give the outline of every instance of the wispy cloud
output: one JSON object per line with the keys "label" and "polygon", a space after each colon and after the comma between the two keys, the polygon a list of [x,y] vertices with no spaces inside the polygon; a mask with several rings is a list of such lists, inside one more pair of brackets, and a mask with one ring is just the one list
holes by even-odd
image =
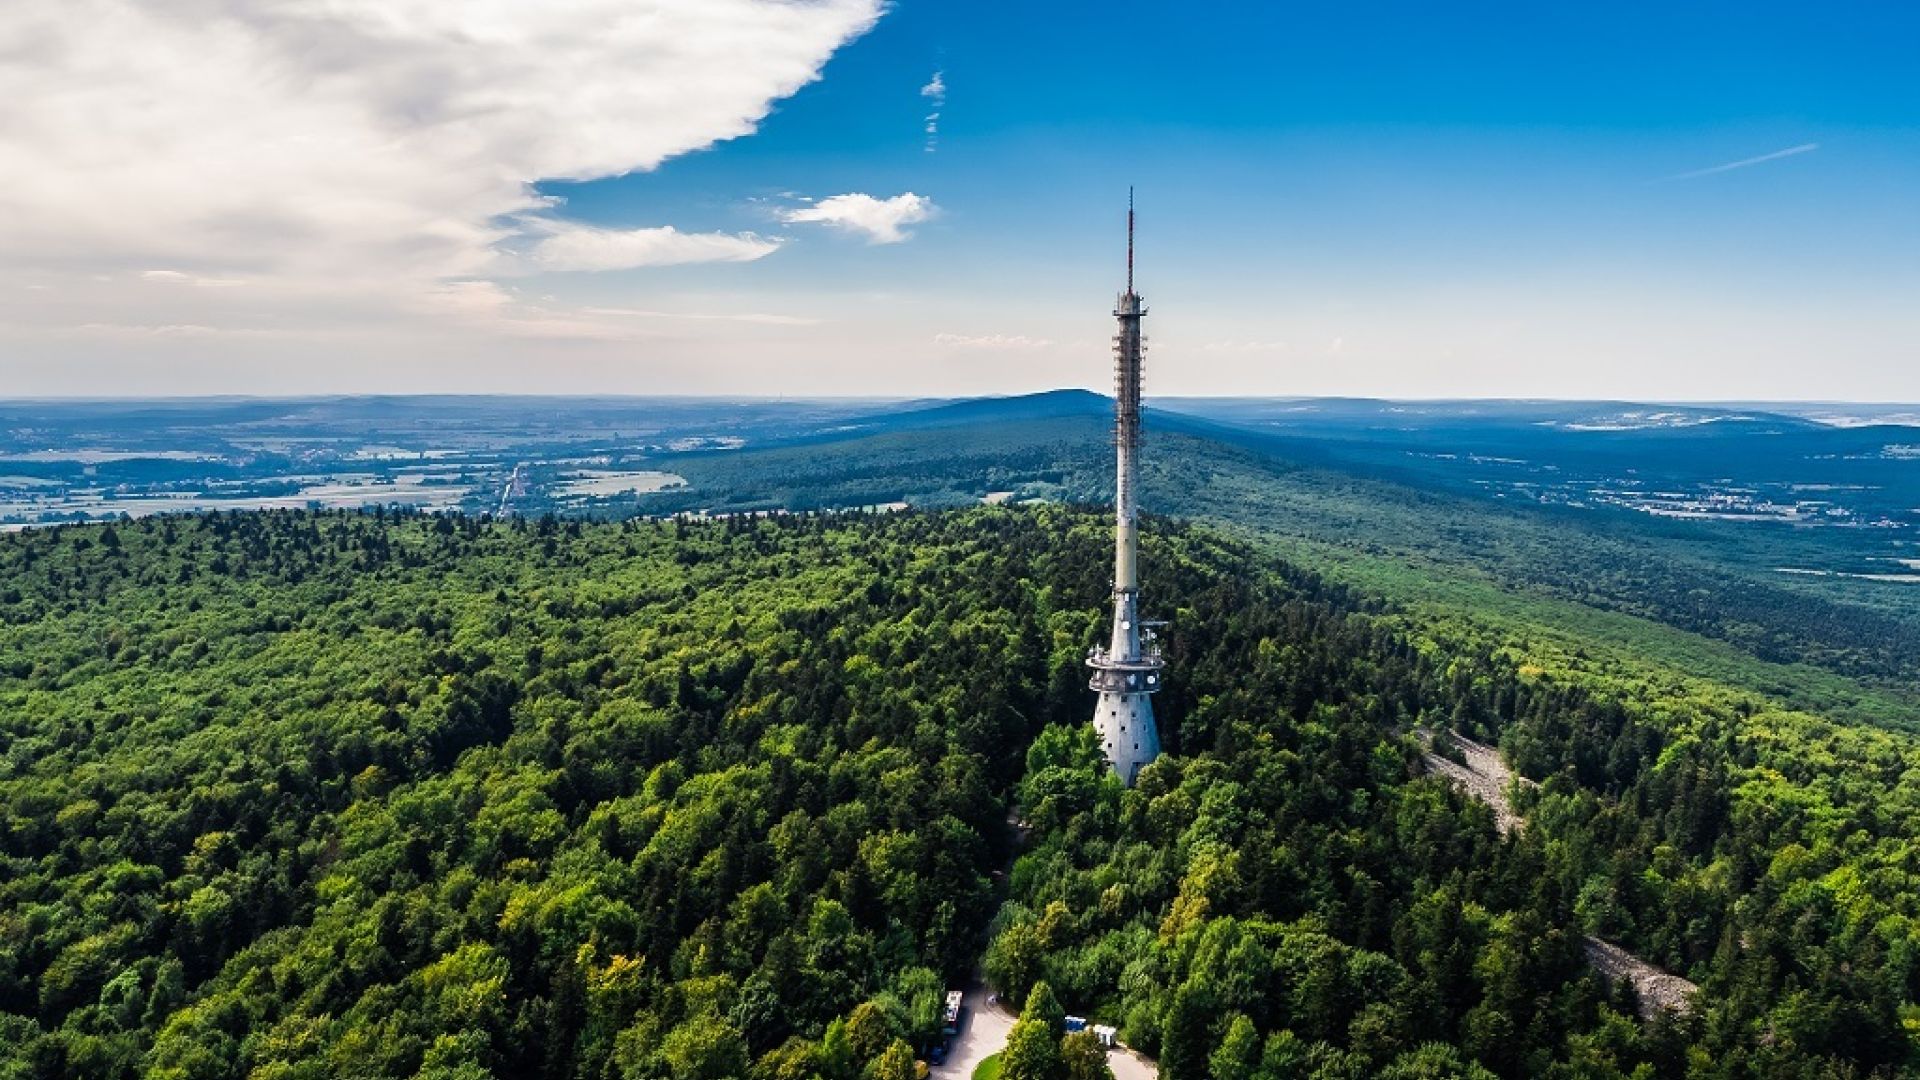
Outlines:
{"label": "wispy cloud", "polygon": [[924,148],[926,152],[931,153],[937,149],[939,123],[946,100],[947,88],[944,82],[944,72],[936,70],[928,82],[920,90],[920,94],[932,102],[932,111],[925,117],[924,128],[926,139]]}
{"label": "wispy cloud", "polygon": [[819,223],[862,234],[873,244],[889,244],[903,242],[912,236],[904,228],[931,219],[937,208],[929,197],[907,192],[887,199],[879,199],[864,193],[847,193],[824,198],[813,205],[786,211],[781,218],[786,223]]}
{"label": "wispy cloud", "polygon": [[966,335],[947,333],[939,333],[934,336],[933,341],[936,345],[961,348],[1004,350],[1019,350],[1048,348],[1054,344],[1053,340],[1022,335]]}
{"label": "wispy cloud", "polygon": [[1287,351],[1291,348],[1287,342],[1278,340],[1247,340],[1230,339],[1203,342],[1199,347],[1201,351],[1216,353],[1266,353]]}
{"label": "wispy cloud", "polygon": [[751,312],[731,313],[691,312],[677,312],[613,307],[591,307],[582,309],[585,314],[647,319],[736,322],[766,325],[793,326],[809,326],[818,325],[823,321],[818,318],[770,313]]}
{"label": "wispy cloud", "polygon": [[139,276],[146,281],[187,285],[198,287],[219,288],[240,286],[245,284],[244,280],[229,278],[216,278],[170,269],[149,269],[141,272]]}
{"label": "wispy cloud", "polygon": [[447,282],[426,300],[440,314],[456,316],[466,325],[482,327],[491,335],[526,339],[576,341],[631,342],[655,341],[679,333],[660,324],[686,320],[715,324],[756,324],[768,326],[801,326],[814,324],[817,320],[772,314],[680,312],[610,306],[547,306],[548,297],[529,297],[512,287],[504,287],[493,280],[475,280]]}
{"label": "wispy cloud", "polygon": [[561,271],[599,271],[713,262],[743,262],[761,259],[779,249],[780,241],[748,233],[684,233],[670,226],[622,230],[606,229],[546,219],[533,226],[546,234],[526,252],[528,261],[537,269]]}
{"label": "wispy cloud", "polygon": [[1698,178],[1745,168],[1769,162],[1812,152],[1821,148],[1819,143],[1805,143],[1761,155],[1685,172],[1663,178],[1664,181],[1679,181]]}
{"label": "wispy cloud", "polygon": [[76,326],[63,332],[68,336],[137,340],[173,338],[272,338],[284,336],[282,331],[260,328],[241,328],[188,323],[146,324],[91,322]]}

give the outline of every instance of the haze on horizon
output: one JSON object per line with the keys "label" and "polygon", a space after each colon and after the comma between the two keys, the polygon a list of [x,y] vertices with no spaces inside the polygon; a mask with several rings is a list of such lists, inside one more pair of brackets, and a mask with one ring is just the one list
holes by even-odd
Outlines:
{"label": "haze on horizon", "polygon": [[0,397],[428,392],[934,396],[1105,386],[1126,185],[1141,189],[1141,286],[1150,303],[1147,393],[1711,401],[1919,399],[1920,83],[1910,76],[1920,13],[1891,4],[1824,11],[1789,4],[1621,5],[1559,13],[1505,4],[1475,20],[1409,3],[1337,13],[1242,2],[1181,14],[1138,2],[1020,8],[902,0],[572,0],[478,11],[416,0],[188,0],[159,9],[125,0],[81,0],[0,10],[1,167]]}

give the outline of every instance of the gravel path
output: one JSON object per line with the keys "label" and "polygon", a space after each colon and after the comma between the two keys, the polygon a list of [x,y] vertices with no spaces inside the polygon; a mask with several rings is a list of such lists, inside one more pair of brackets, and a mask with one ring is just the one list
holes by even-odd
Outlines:
{"label": "gravel path", "polygon": [[[1526,787],[1537,786],[1534,781],[1514,775],[1495,749],[1449,732],[1450,739],[1461,750],[1465,765],[1443,758],[1429,750],[1424,753],[1425,764],[1432,772],[1446,777],[1493,809],[1497,825],[1503,835],[1523,830],[1525,822],[1513,809],[1507,793],[1514,782]],[[1698,986],[1628,953],[1620,947],[1593,936],[1583,938],[1584,951],[1590,964],[1607,980],[1630,979],[1638,997],[1642,1019],[1651,1019],[1663,1012],[1688,1013],[1699,990]],[[1421,729],[1416,734],[1430,747],[1434,733]]]}
{"label": "gravel path", "polygon": [[[1433,771],[1450,779],[1493,809],[1497,826],[1503,834],[1510,834],[1524,828],[1524,820],[1512,808],[1507,792],[1515,777],[1495,749],[1456,734],[1449,734],[1452,743],[1459,748],[1467,763],[1463,765],[1428,750],[1424,756],[1427,766]],[[1432,732],[1421,731],[1421,740],[1431,746]],[[1523,777],[1518,780],[1524,786],[1536,786],[1534,782]]]}
{"label": "gravel path", "polygon": [[1630,980],[1637,994],[1642,1018],[1649,1020],[1663,1012],[1689,1013],[1699,992],[1699,986],[1635,957],[1618,946],[1589,935],[1583,941],[1588,962],[1609,982],[1624,978]]}

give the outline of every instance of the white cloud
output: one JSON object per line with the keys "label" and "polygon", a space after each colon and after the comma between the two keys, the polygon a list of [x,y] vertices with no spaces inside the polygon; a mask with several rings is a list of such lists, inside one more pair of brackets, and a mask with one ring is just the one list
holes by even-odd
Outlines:
{"label": "white cloud", "polygon": [[951,347],[999,350],[1021,350],[1047,348],[1055,344],[1052,340],[1021,335],[964,335],[940,332],[933,337],[934,344]]}
{"label": "white cloud", "polygon": [[[0,5],[0,176],[0,219],[8,222],[0,278],[55,275],[64,280],[115,278],[92,302],[148,304],[124,284],[248,282],[249,289],[207,290],[205,303],[272,304],[276,313],[335,325],[374,309],[437,308],[440,283],[507,273],[516,232],[557,263],[631,265],[634,256],[743,258],[769,240],[648,230],[597,236],[553,224],[553,206],[531,188],[540,179],[588,179],[653,168],[670,157],[751,133],[774,103],[817,77],[827,57],[878,19],[884,0],[550,0],[535,4],[388,0],[65,0],[59,3]],[[113,320],[145,325],[148,315],[129,311]]]}
{"label": "white cloud", "polygon": [[526,259],[535,269],[563,271],[598,271],[709,262],[741,262],[757,260],[777,250],[781,242],[752,234],[684,233],[670,226],[624,230],[613,230],[567,223],[547,223],[541,226],[545,235],[528,250]]}
{"label": "white cloud", "polygon": [[870,243],[879,244],[899,243],[911,237],[904,227],[930,220],[937,209],[929,197],[908,192],[886,199],[878,199],[865,193],[848,193],[825,198],[810,206],[786,211],[782,218],[786,223],[821,223],[865,235]]}

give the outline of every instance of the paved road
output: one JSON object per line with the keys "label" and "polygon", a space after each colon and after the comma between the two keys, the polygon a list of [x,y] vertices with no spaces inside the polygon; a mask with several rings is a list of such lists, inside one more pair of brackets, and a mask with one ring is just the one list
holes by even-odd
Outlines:
{"label": "paved road", "polygon": [[[963,1001],[967,1013],[961,1032],[952,1040],[946,1064],[930,1068],[930,1079],[970,1080],[980,1061],[1004,1049],[1016,1016],[999,1003],[988,1004],[988,989],[977,984],[966,989]],[[1115,1048],[1108,1053],[1108,1064],[1117,1080],[1158,1080],[1157,1066],[1152,1061],[1129,1050]]]}
{"label": "paved road", "polygon": [[1016,1017],[998,1004],[988,1005],[989,992],[983,985],[976,984],[965,989],[963,1001],[965,1012],[962,1030],[951,1042],[946,1063],[931,1068],[930,1078],[954,1078],[958,1080],[970,1080],[975,1069],[981,1061],[1004,1048]]}
{"label": "paved road", "polygon": [[1157,1080],[1159,1074],[1155,1063],[1148,1059],[1129,1050],[1116,1048],[1108,1052],[1108,1064],[1116,1080]]}

